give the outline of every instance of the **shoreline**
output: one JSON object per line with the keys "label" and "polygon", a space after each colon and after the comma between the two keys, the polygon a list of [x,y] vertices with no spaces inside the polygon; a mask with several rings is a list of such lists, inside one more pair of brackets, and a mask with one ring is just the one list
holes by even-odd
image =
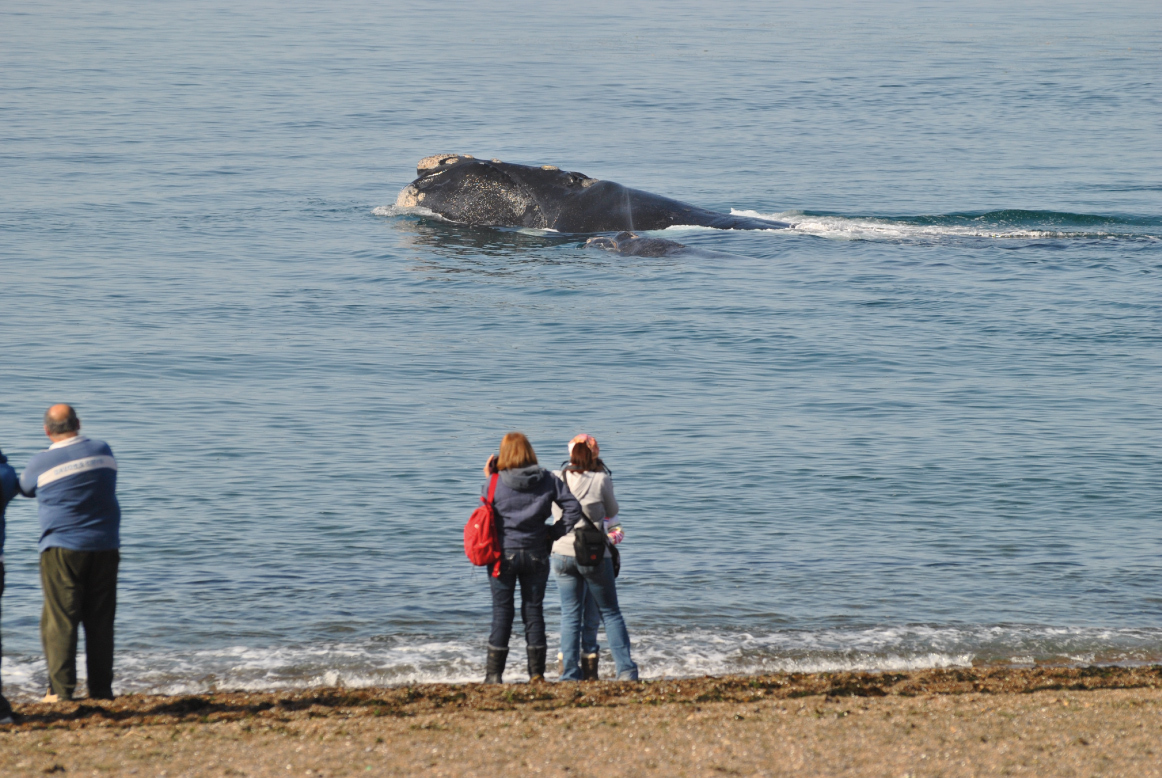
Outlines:
{"label": "shoreline", "polygon": [[1105,666],[1009,668],[945,668],[903,672],[866,671],[709,676],[629,682],[610,681],[483,684],[479,683],[423,683],[384,687],[323,687],[270,691],[221,691],[174,695],[128,694],[107,702],[82,698],[67,702],[13,704],[22,721],[14,726],[0,727],[0,732],[59,727],[169,725],[194,721],[199,723],[285,716],[307,709],[313,717],[351,714],[353,710],[375,716],[407,717],[432,712],[528,710],[543,711],[560,709],[714,702],[740,703],[819,696],[829,699],[963,695],[1029,694],[1040,691],[1072,691],[1162,689],[1162,664],[1129,667]]}
{"label": "shoreline", "polygon": [[188,775],[477,775],[497,773],[555,775],[974,775],[999,773],[1037,775],[1162,774],[1162,665],[1135,667],[945,669],[898,673],[831,673],[709,677],[639,682],[468,684],[427,684],[386,688],[323,688],[278,692],[222,692],[174,696],[130,695],[113,700],[16,705],[23,723],[0,728],[0,774],[25,776],[82,771],[107,774]]}

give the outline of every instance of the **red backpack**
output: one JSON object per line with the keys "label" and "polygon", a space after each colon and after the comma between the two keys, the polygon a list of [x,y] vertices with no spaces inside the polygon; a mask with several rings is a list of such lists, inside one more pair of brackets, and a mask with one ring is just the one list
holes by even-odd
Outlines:
{"label": "red backpack", "polygon": [[475,509],[464,528],[464,546],[467,557],[476,566],[492,566],[491,573],[492,577],[499,577],[500,567],[499,562],[502,556],[499,534],[498,518],[494,505],[494,497],[499,475],[495,473],[491,477],[487,497],[481,497],[482,506]]}

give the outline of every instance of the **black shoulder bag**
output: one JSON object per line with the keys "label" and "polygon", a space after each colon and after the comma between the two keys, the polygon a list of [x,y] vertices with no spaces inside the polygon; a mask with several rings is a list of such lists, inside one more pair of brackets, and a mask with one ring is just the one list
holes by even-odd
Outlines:
{"label": "black shoulder bag", "polygon": [[577,564],[588,566],[596,566],[602,564],[605,548],[609,549],[613,564],[615,578],[620,574],[620,555],[618,549],[609,540],[603,529],[598,527],[586,516],[582,513],[584,525],[580,522],[574,526],[574,548]]}

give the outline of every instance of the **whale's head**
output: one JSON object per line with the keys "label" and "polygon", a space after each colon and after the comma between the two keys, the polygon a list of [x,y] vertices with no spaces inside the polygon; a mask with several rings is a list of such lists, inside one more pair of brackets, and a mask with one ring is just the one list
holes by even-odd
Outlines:
{"label": "whale's head", "polygon": [[402,190],[396,200],[396,207],[425,209],[453,222],[475,226],[502,226],[544,229],[553,227],[563,202],[571,194],[582,192],[598,181],[579,173],[564,171],[552,165],[529,166],[506,163],[496,159],[486,161],[462,154],[438,154],[422,159],[417,166],[417,178]]}

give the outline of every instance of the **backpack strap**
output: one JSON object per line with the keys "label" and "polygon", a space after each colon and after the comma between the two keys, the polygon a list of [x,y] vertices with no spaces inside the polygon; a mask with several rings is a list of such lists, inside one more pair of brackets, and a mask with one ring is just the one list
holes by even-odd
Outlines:
{"label": "backpack strap", "polygon": [[[491,509],[493,517],[493,530],[497,546],[500,550],[503,558],[503,550],[501,538],[503,521],[500,516],[495,507],[494,499],[499,477],[499,472],[491,474],[487,498],[481,498]],[[500,574],[500,559],[489,568],[490,577],[498,578]]]}

